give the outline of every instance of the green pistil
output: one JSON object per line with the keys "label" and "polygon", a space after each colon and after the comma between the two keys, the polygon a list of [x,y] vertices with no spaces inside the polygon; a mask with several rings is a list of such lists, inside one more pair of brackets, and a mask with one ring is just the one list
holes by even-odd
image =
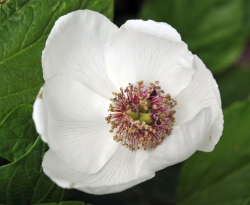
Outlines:
{"label": "green pistil", "polygon": [[151,106],[151,101],[146,99],[145,99],[141,101],[140,104],[139,109],[141,113],[148,113]]}
{"label": "green pistil", "polygon": [[134,112],[130,110],[128,110],[127,113],[133,120],[135,120],[139,119],[140,115],[140,114],[139,110],[138,112]]}
{"label": "green pistil", "polygon": [[140,115],[139,120],[145,122],[147,124],[151,124],[153,121],[151,117],[152,114],[150,113],[140,113]]}
{"label": "green pistil", "polygon": [[151,117],[151,115],[153,114],[149,113],[151,106],[151,101],[147,99],[143,99],[145,100],[140,101],[140,105],[138,107],[138,112],[135,112],[131,110],[132,109],[127,110],[127,114],[134,120],[138,120],[146,123],[147,124],[151,124],[153,121]]}

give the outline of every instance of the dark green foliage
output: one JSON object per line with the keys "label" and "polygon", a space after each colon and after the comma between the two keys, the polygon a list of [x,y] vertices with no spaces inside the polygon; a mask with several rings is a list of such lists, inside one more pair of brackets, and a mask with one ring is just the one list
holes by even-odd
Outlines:
{"label": "dark green foliage", "polygon": [[206,205],[239,205],[248,204],[250,193],[250,157],[249,140],[250,136],[249,127],[250,105],[250,99],[246,102],[240,102],[234,104],[225,110],[225,127],[223,135],[220,141],[213,152],[209,153],[198,152],[188,159],[183,168],[181,174],[181,178],[179,188],[179,205],[199,204]]}

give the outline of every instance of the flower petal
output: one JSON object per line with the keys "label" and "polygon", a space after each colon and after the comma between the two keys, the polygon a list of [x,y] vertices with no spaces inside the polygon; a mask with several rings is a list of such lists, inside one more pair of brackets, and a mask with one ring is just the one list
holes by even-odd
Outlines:
{"label": "flower petal", "polygon": [[[219,110],[218,114],[213,123],[212,127],[210,131],[211,135],[211,137],[205,139],[198,149],[198,150],[206,152],[209,152],[213,150],[214,149],[214,145],[217,144],[222,134],[223,128],[223,124],[224,122],[222,110]],[[219,107],[221,107],[221,101],[220,94],[219,92],[217,82],[216,84],[215,79],[213,85],[214,85],[214,89]]]}
{"label": "flower petal", "polygon": [[206,152],[211,152],[214,148],[214,147],[218,142],[222,134],[224,119],[223,121],[223,117],[222,113],[219,113],[216,118],[211,127],[210,134],[211,135],[206,138],[205,138],[201,144],[197,149],[198,150]]}
{"label": "flower petal", "polygon": [[62,161],[54,152],[50,150],[45,154],[42,166],[45,173],[56,183],[60,186],[64,188],[75,188],[82,191],[93,194],[106,194],[110,193],[119,192],[129,188],[137,184],[147,180],[155,176],[153,172],[147,175],[138,177],[136,169],[137,165],[136,162],[136,151],[133,152],[121,145],[120,146],[115,154],[99,172],[90,175],[83,172],[77,171],[73,169],[67,164]]}
{"label": "flower petal", "polygon": [[[194,67],[196,71],[193,77],[192,83],[182,92],[174,99],[178,101],[178,105],[174,108],[177,110],[175,117],[176,120],[175,125],[179,126],[184,124],[188,122],[194,118],[201,110],[207,107],[211,107],[212,111],[212,121],[215,122],[214,125],[212,128],[213,132],[211,133],[212,141],[213,142],[208,150],[212,151],[211,150],[218,141],[222,133],[223,127],[223,117],[222,113],[220,96],[217,85],[210,71],[206,67],[202,61],[195,55],[194,58]],[[211,141],[209,138],[208,140],[210,143]],[[215,123],[216,118],[217,120]]]}
{"label": "flower petal", "polygon": [[152,35],[162,38],[164,38],[173,41],[181,41],[181,37],[179,33],[170,25],[166,23],[160,22],[156,22],[152,20],[142,21],[144,20],[128,20],[124,25],[125,28],[129,30],[133,30],[136,32],[146,33]]}
{"label": "flower petal", "polygon": [[213,122],[212,119],[212,115],[211,108],[206,108],[197,114],[194,119],[176,130],[173,130],[172,134],[164,139],[163,143],[153,150],[149,151],[149,155],[147,160],[145,160],[140,170],[140,174],[144,175],[150,173],[154,172],[169,166],[180,162],[186,159],[192,155],[198,148],[202,144],[204,140],[208,139],[210,135],[210,130]]}
{"label": "flower petal", "polygon": [[[157,25],[155,22],[150,22],[150,24],[156,24],[156,26],[151,31],[144,25],[148,23],[141,23],[144,21],[136,21],[134,26],[132,22],[128,21],[125,25],[121,27],[119,31],[115,33],[111,42],[106,48],[105,53],[105,58],[108,74],[115,86],[119,89],[121,86],[126,87],[130,83],[135,83],[138,81],[143,80],[146,84],[159,81],[164,91],[174,97],[187,87],[191,81],[194,72],[192,63],[193,55],[188,49],[186,44],[181,41],[175,41],[158,37],[160,35],[166,35],[157,33],[155,28]],[[136,29],[135,26],[139,28]]]}
{"label": "flower petal", "polygon": [[45,87],[41,87],[41,88],[38,94],[34,104],[33,106],[33,110],[32,117],[35,122],[35,126],[37,131],[41,136],[42,140],[47,143],[47,140],[46,125],[48,121],[48,117],[47,113],[46,106],[43,99],[43,88]]}
{"label": "flower petal", "polygon": [[44,79],[46,80],[57,75],[68,74],[72,76],[90,89],[103,96],[109,98],[112,91],[115,91],[115,88],[107,76],[104,60],[104,47],[108,42],[112,34],[119,29],[108,19],[104,16],[96,12],[87,10],[80,10],[68,14],[59,18],[55,24],[47,40],[45,48],[42,55],[42,64],[44,75]]}
{"label": "flower petal", "polygon": [[[36,106],[34,108],[35,118],[34,118],[37,128],[37,130],[48,143],[51,149],[56,152],[59,157],[70,164],[75,170],[82,170],[87,173],[93,173],[99,171],[115,152],[118,146],[118,144],[113,139],[109,131],[111,127],[106,123],[105,118],[108,114],[109,101],[101,96],[90,90],[79,82],[71,77],[66,75],[61,75],[49,79],[46,82],[43,89],[43,97],[42,102],[45,109],[42,110],[47,117],[46,120],[39,120],[40,107]],[[40,133],[40,127],[47,130]],[[42,101],[38,97],[37,102]]]}

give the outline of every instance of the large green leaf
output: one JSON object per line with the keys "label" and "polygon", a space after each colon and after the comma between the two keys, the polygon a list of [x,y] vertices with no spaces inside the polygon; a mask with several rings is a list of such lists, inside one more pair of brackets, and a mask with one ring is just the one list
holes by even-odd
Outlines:
{"label": "large green leaf", "polygon": [[250,20],[250,0],[211,0],[207,1],[187,0],[147,0],[143,8],[142,9],[140,17],[143,19],[153,19],[153,20],[166,22],[172,25],[181,34],[182,38],[188,45],[190,50],[195,54],[197,54],[214,73],[220,73],[236,60],[243,48],[244,44],[249,36]]}
{"label": "large green leaf", "polygon": [[0,137],[0,156],[12,162],[14,161],[26,153],[31,147],[37,138],[38,135],[37,135],[32,118],[32,106],[30,105],[20,105],[11,112],[3,121],[0,125],[1,134]]}
{"label": "large green leaf", "polygon": [[181,173],[179,191],[179,205],[201,204],[204,205],[238,205],[249,204],[250,190],[250,151],[249,147],[250,131],[249,125],[250,107],[250,97],[247,102],[242,102],[236,103],[231,106],[224,112],[225,120],[225,129],[221,139],[213,152],[207,153],[198,152],[195,154],[185,163]]}
{"label": "large green leaf", "polygon": [[250,68],[235,68],[230,70],[226,73],[216,78],[219,88],[221,94],[222,104],[223,107],[226,107],[236,101],[243,100],[247,99],[248,96],[250,96]]}
{"label": "large green leaf", "polygon": [[34,144],[28,152],[16,161],[10,164],[0,167],[0,171],[1,175],[0,180],[0,203],[9,204],[15,204],[24,205],[41,203],[46,202],[60,202],[63,198],[64,194],[64,190],[56,186],[48,177],[43,174],[41,167],[41,163],[44,152],[47,150],[47,146],[42,142],[40,138],[38,138]]}
{"label": "large green leaf", "polygon": [[39,88],[43,83],[41,64],[41,54],[45,44],[48,35],[56,20],[61,16],[72,11],[85,8],[99,11],[100,12],[111,18],[112,16],[113,0],[30,0],[8,0],[0,6],[0,90],[0,121],[14,108],[20,104],[33,103],[34,100]]}

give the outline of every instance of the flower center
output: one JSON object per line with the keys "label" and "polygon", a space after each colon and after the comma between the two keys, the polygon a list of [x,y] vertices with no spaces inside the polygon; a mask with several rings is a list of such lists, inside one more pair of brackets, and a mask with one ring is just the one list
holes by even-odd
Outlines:
{"label": "flower center", "polygon": [[142,147],[145,151],[149,148],[155,148],[162,143],[166,136],[171,135],[173,128],[173,124],[175,121],[174,115],[176,111],[172,109],[177,103],[177,101],[173,100],[169,94],[164,95],[164,92],[159,85],[159,82],[151,83],[146,88],[143,81],[139,81],[136,86],[129,84],[124,90],[121,88],[119,93],[112,93],[115,97],[111,99],[111,103],[108,111],[111,112],[105,119],[111,124],[111,128],[110,132],[114,134],[113,139],[117,142],[121,142],[125,146],[131,150],[139,149]]}

